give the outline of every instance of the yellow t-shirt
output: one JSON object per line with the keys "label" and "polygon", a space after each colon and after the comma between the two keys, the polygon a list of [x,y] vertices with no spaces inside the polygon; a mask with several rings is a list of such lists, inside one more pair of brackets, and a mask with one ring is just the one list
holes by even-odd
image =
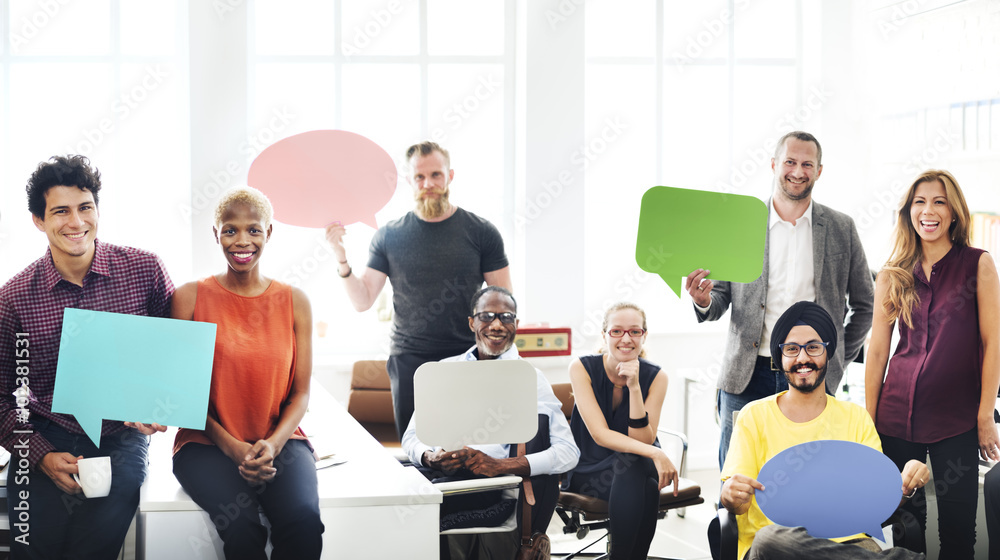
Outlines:
{"label": "yellow t-shirt", "polygon": [[[785,392],[749,403],[741,411],[734,427],[729,450],[722,471],[722,481],[727,480],[735,474],[741,474],[756,479],[761,469],[768,460],[785,450],[796,445],[817,440],[835,440],[850,441],[866,445],[881,452],[881,443],[873,422],[865,409],[855,404],[838,400],[827,394],[827,406],[817,418],[805,423],[797,423],[790,420],[780,411],[776,401]],[[739,547],[738,558],[744,558],[759,530],[773,522],[765,516],[759,507],[755,496],[747,513],[737,516],[739,531]],[[832,540],[843,541],[865,536],[859,534]]]}

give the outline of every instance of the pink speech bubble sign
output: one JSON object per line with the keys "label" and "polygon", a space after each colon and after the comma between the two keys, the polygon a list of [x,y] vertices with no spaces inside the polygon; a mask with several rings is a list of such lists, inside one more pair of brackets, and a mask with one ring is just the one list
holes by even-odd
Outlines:
{"label": "pink speech bubble sign", "polygon": [[391,157],[376,143],[356,133],[338,130],[318,130],[298,134],[281,140],[262,151],[249,167],[248,184],[260,190],[270,198],[275,212],[275,219],[289,225],[319,228],[336,221],[346,224],[361,222],[377,228],[375,213],[385,206],[394,193],[397,182],[397,170]]}

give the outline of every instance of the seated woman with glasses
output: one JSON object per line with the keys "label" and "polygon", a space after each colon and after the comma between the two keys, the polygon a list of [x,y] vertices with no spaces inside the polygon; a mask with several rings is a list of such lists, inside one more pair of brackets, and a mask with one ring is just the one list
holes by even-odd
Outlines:
{"label": "seated woman with glasses", "polygon": [[262,508],[271,526],[272,558],[319,559],[324,528],[320,516],[314,454],[299,426],[308,405],[311,371],[311,309],[303,291],[261,275],[259,263],[271,233],[272,206],[266,197],[255,189],[243,187],[226,191],[216,207],[213,232],[227,265],[223,272],[180,287],[172,299],[173,318],[216,323],[217,332],[206,430],[179,429],[174,443],[173,472],[184,489],[215,523],[227,559],[264,559],[269,530],[262,525],[259,512]]}
{"label": "seated woman with glasses", "polygon": [[660,448],[656,435],[667,386],[667,375],[656,365],[645,360],[643,346],[647,333],[645,312],[635,304],[622,302],[611,306],[605,313],[603,326],[604,346],[600,354],[580,357],[570,365],[570,374],[575,403],[570,425],[581,454],[578,466],[571,472],[563,487],[569,491],[609,501],[611,558],[646,558],[655,530],[661,489],[671,484],[677,493],[678,473],[672,462]]}

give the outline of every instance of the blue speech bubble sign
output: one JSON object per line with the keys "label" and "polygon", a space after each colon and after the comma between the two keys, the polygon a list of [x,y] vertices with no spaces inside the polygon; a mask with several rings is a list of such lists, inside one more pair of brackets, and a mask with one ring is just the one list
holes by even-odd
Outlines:
{"label": "blue speech bubble sign", "polygon": [[636,244],[636,262],[642,270],[660,275],[679,298],[683,285],[683,277],[700,268],[711,270],[710,279],[747,283],[755,281],[762,273],[768,218],[767,205],[759,199],[750,196],[659,186],[648,189],[642,197]]}
{"label": "blue speech bubble sign", "polygon": [[103,419],[149,423],[203,430],[206,423],[217,325],[209,323],[67,308],[64,312],[52,406],[52,412],[72,414],[93,442],[99,446]]}
{"label": "blue speech bubble sign", "polygon": [[[763,513],[774,523],[789,527],[803,526],[811,536],[818,538],[836,538],[865,533],[881,540],[882,534],[881,524],[896,510],[902,495],[902,477],[894,463],[882,453],[865,445],[849,441],[821,440],[793,446],[779,453],[766,463],[756,479],[764,485],[765,491],[756,491],[756,500]],[[845,485],[837,481],[849,481]]]}

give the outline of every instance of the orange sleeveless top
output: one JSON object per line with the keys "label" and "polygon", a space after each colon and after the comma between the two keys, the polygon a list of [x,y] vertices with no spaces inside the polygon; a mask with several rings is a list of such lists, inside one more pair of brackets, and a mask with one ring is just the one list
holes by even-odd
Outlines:
{"label": "orange sleeveless top", "polygon": [[[282,404],[287,400],[295,373],[296,353],[292,291],[289,285],[273,280],[266,290],[258,296],[248,297],[235,294],[225,288],[212,276],[198,281],[193,321],[216,323],[217,329],[209,405],[209,413],[215,417],[226,431],[238,440],[253,443],[272,434],[278,423]],[[183,445],[192,442],[214,445],[203,430],[179,429],[172,449],[176,453]],[[291,438],[306,439],[298,427]]]}

